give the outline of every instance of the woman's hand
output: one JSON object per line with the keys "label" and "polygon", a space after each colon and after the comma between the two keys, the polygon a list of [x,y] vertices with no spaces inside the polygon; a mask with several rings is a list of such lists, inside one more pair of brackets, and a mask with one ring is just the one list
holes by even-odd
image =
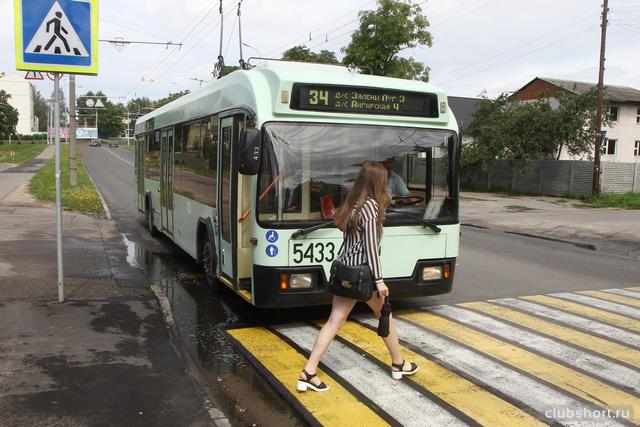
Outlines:
{"label": "woman's hand", "polygon": [[384,282],[380,282],[376,284],[380,299],[381,298],[388,297],[389,295],[389,290],[385,283]]}

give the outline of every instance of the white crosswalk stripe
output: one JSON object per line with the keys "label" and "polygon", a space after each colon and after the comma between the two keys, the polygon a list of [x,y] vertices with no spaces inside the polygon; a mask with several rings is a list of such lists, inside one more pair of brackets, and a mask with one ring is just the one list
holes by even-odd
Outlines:
{"label": "white crosswalk stripe", "polygon": [[566,325],[583,331],[597,334],[607,338],[613,339],[630,346],[640,348],[640,335],[600,322],[551,308],[538,304],[513,298],[507,298],[488,301],[508,307],[519,309],[541,317],[560,322]]}
{"label": "white crosswalk stripe", "polygon": [[440,314],[453,320],[473,327],[509,341],[515,342],[522,347],[534,350],[551,358],[556,359],[582,370],[596,377],[607,380],[640,393],[640,372],[603,358],[569,346],[548,338],[524,330],[518,327],[514,327],[486,316],[463,309],[449,306],[430,307],[429,311]]}
{"label": "white crosswalk stripe", "polygon": [[552,296],[584,304],[589,306],[606,310],[616,313],[639,319],[640,319],[640,310],[624,305],[587,296],[570,293],[558,293],[550,295]]}
{"label": "white crosswalk stripe", "polygon": [[630,291],[632,290],[620,289],[607,289],[602,291],[612,293],[633,298],[640,299],[640,292]]}

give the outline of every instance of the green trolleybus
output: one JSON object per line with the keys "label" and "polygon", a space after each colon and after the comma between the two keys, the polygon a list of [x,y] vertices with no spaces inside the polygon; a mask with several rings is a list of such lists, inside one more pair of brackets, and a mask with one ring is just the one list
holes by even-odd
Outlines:
{"label": "green trolleybus", "polygon": [[256,307],[305,306],[330,303],[330,295],[324,291],[331,262],[337,257],[343,237],[332,221],[336,208],[342,203],[364,161],[383,161],[398,188],[385,220],[380,252],[383,275],[394,299],[449,293],[459,250],[458,185],[459,142],[457,126],[444,93],[432,85],[421,82],[358,74],[339,66],[270,61],[251,69],[236,71],[136,120],[136,169],[138,209],[145,214],[151,234],[165,234],[201,264],[209,282],[228,287]]}

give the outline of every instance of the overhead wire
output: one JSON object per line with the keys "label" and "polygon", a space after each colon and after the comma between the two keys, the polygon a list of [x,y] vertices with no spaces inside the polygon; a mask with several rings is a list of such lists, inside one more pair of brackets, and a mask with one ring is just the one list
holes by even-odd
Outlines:
{"label": "overhead wire", "polygon": [[[170,70],[185,57],[194,49],[212,32],[220,25],[221,21],[219,21],[205,33],[201,35],[203,36],[199,40],[192,45],[190,49],[186,51],[183,55],[170,65],[158,74],[155,80],[149,82],[149,84],[141,89],[138,93],[144,93],[154,82],[165,74]],[[230,8],[224,17],[228,17],[231,13],[235,11],[235,6]]]}
{"label": "overhead wire", "polygon": [[[177,46],[172,48],[170,52],[160,54],[151,69],[142,76],[141,82],[138,82],[135,87],[127,92],[127,97],[130,93],[134,93],[144,84],[145,80],[148,81],[153,73],[179,51],[180,47]],[[199,12],[197,16],[202,15],[195,25],[191,24],[196,21],[195,19],[179,33],[181,34],[177,39],[182,41],[179,43],[184,43],[188,38],[200,25],[204,20],[212,11],[215,7],[215,4],[209,3]]]}
{"label": "overhead wire", "polygon": [[588,30],[593,29],[593,24],[587,24],[589,25],[579,30],[545,45],[532,49],[521,54],[493,64],[487,67],[444,81],[435,81],[433,82],[439,85],[443,85],[454,81],[458,81],[463,79],[483,72],[501,65],[515,60],[539,51],[543,50],[563,41],[574,37]]}

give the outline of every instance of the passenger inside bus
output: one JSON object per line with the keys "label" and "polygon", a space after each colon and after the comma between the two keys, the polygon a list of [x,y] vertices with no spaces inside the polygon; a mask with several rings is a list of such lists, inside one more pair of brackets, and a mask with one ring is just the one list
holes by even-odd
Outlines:
{"label": "passenger inside bus", "polygon": [[410,192],[406,185],[400,176],[392,169],[395,165],[395,157],[389,157],[382,162],[388,173],[387,192],[390,197],[405,197],[410,195]]}

